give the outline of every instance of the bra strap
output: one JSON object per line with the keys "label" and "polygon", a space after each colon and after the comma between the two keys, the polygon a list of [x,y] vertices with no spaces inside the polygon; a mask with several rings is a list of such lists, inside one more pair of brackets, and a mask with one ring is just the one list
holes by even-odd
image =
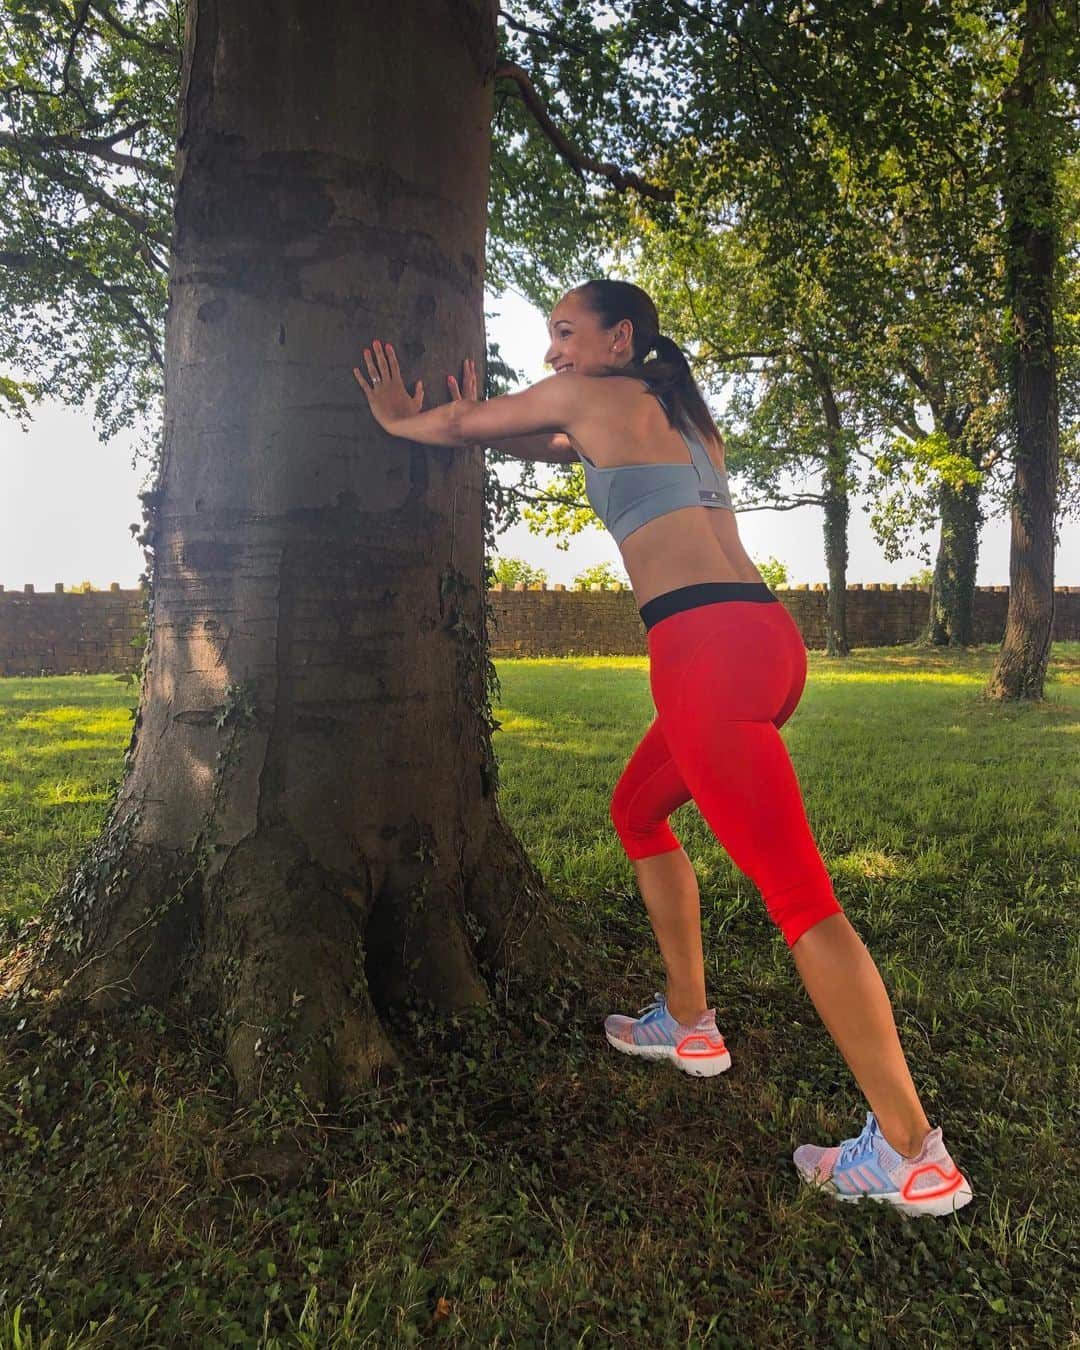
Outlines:
{"label": "bra strap", "polygon": [[690,451],[692,460],[698,473],[699,482],[710,481],[718,477],[718,473],[701,440],[695,433],[687,434],[680,432]]}

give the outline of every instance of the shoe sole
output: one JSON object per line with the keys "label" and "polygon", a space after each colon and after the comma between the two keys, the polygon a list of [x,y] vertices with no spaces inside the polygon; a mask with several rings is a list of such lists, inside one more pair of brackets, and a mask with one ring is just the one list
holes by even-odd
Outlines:
{"label": "shoe sole", "polygon": [[956,1190],[945,1195],[920,1201],[905,1200],[900,1192],[849,1194],[841,1192],[829,1184],[821,1185],[800,1173],[800,1177],[803,1182],[829,1194],[838,1201],[852,1203],[867,1200],[890,1203],[902,1213],[909,1216],[946,1216],[967,1205],[973,1198],[973,1192],[966,1181]]}
{"label": "shoe sole", "polygon": [[693,1076],[708,1077],[715,1076],[729,1069],[732,1063],[730,1052],[691,1057],[678,1055],[674,1046],[660,1045],[637,1045],[622,1041],[605,1031],[605,1035],[610,1045],[622,1053],[650,1060],[669,1060],[677,1068]]}

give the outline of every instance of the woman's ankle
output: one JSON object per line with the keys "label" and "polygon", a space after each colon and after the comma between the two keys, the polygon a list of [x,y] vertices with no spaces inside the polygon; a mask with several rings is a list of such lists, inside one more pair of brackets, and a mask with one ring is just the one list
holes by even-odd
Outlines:
{"label": "woman's ankle", "polygon": [[931,1129],[929,1123],[922,1129],[918,1123],[902,1125],[898,1122],[890,1121],[887,1129],[878,1117],[878,1127],[887,1143],[904,1158],[908,1159],[918,1156]]}
{"label": "woman's ankle", "polygon": [[666,1002],[669,1013],[681,1025],[693,1025],[707,1009],[703,1000],[698,1007],[694,999],[686,1000],[681,997],[673,1004],[670,996],[666,996]]}

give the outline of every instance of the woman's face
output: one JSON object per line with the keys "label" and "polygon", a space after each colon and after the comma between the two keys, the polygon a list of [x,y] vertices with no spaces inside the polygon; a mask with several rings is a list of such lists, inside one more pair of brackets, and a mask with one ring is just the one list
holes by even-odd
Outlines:
{"label": "woman's face", "polygon": [[557,374],[564,369],[571,369],[583,374],[588,374],[606,365],[624,365],[631,360],[632,323],[629,319],[620,320],[610,329],[602,328],[597,317],[573,291],[562,298],[553,310],[549,323],[550,344],[544,358],[544,363],[552,366]]}

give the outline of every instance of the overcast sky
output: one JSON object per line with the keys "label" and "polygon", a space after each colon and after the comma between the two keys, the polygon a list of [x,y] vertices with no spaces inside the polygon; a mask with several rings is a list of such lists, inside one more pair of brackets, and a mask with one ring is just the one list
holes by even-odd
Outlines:
{"label": "overcast sky", "polygon": [[[114,581],[132,588],[143,568],[143,555],[127,526],[142,519],[137,490],[147,485],[145,463],[132,468],[132,439],[125,434],[104,445],[95,436],[90,413],[45,402],[35,410],[32,430],[24,434],[13,421],[0,417],[0,584],[13,591],[31,583],[37,590],[51,590],[57,581],[74,586],[87,579],[102,589]],[[774,556],[787,565],[792,584],[826,581],[821,508],[804,507],[786,512],[757,511],[739,516],[739,529],[748,553],[758,562]],[[552,540],[532,535],[523,523],[498,536],[497,554],[520,557],[547,571],[549,584],[571,584],[577,571],[603,560],[624,571],[618,550],[608,532],[591,527],[571,538],[569,551],[559,551]],[[530,384],[550,373],[541,363],[547,345],[546,316],[516,295],[486,299],[485,308],[498,314],[489,321],[489,337],[499,344],[501,354]],[[905,582],[923,563],[914,556],[889,565],[871,536],[863,501],[855,500],[851,510],[848,582]],[[1008,584],[1009,520],[999,517],[983,528],[977,579],[979,585]],[[1080,530],[1064,531],[1055,566],[1056,585],[1080,584]],[[499,475],[511,482],[518,470],[507,464]],[[723,426],[723,408],[712,402],[712,410]],[[740,492],[735,475],[730,481],[736,503]]]}

